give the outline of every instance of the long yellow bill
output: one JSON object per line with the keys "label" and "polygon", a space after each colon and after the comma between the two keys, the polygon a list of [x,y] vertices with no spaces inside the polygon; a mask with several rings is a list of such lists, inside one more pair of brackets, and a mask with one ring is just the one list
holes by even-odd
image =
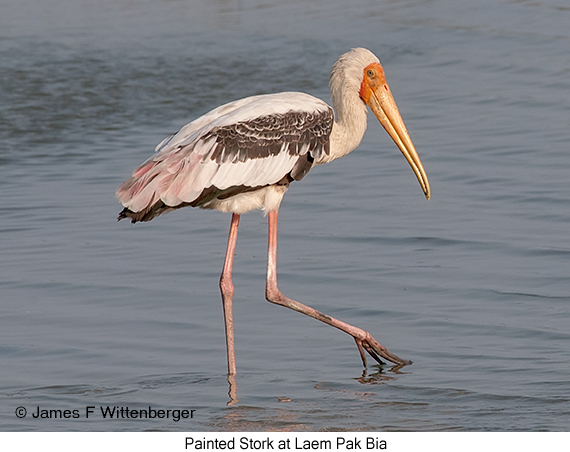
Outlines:
{"label": "long yellow bill", "polygon": [[429,201],[431,195],[429,182],[425,171],[404,123],[386,80],[382,66],[378,63],[373,63],[366,67],[360,93],[361,96],[371,109],[381,124],[396,144],[410,165],[415,174],[426,197]]}

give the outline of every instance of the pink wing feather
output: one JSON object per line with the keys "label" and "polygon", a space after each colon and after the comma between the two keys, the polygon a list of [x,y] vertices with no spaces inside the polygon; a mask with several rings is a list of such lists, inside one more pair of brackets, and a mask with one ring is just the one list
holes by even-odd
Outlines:
{"label": "pink wing feather", "polygon": [[[118,200],[125,208],[119,218],[129,216],[135,221],[146,220],[166,211],[186,205],[199,205],[199,199],[206,189],[223,191],[233,187],[262,187],[275,184],[292,172],[300,158],[307,160],[309,152],[312,158],[328,152],[328,139],[332,126],[333,116],[332,109],[323,101],[303,93],[281,93],[270,95],[255,96],[224,105],[186,125],[176,134],[163,141],[157,148],[157,152],[133,172],[132,177],[119,187],[116,194]],[[157,213],[146,215],[153,208],[157,208]]]}

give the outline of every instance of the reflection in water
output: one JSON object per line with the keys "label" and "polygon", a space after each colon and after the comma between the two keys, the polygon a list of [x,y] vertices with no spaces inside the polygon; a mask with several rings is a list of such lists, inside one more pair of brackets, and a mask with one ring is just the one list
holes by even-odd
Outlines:
{"label": "reflection in water", "polygon": [[228,382],[229,386],[228,394],[230,399],[227,403],[227,405],[232,405],[236,404],[239,400],[237,398],[237,383],[235,374],[228,374],[227,377]]}
{"label": "reflection in water", "polygon": [[[367,369],[364,369],[361,377],[355,378],[355,380],[363,384],[372,384],[370,385],[382,384],[388,381],[395,380],[397,377],[386,374],[381,366],[373,366],[378,370],[370,375],[368,375]],[[402,374],[398,371],[404,366],[399,365],[391,368],[389,371],[395,374]]]}
{"label": "reflection in water", "polygon": [[217,430],[226,431],[273,431],[278,432],[301,431],[307,431],[311,427],[301,419],[305,416],[305,406],[292,406],[287,403],[286,408],[274,409],[268,407],[252,406],[232,406],[226,414],[215,421],[212,426]]}

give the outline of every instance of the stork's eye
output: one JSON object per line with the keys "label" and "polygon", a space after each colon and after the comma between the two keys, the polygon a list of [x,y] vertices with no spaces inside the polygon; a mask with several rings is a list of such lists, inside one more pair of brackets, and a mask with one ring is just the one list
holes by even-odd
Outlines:
{"label": "stork's eye", "polygon": [[370,69],[368,70],[367,71],[367,76],[370,77],[374,77],[375,75],[375,74],[374,70]]}

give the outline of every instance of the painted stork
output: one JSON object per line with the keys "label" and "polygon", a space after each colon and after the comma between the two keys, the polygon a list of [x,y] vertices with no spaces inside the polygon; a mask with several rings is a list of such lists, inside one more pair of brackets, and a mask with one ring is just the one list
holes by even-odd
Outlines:
{"label": "painted stork", "polygon": [[367,104],[410,164],[427,199],[431,197],[428,179],[393,98],[378,58],[367,49],[356,48],[342,55],[333,66],[329,82],[333,109],[321,100],[306,94],[293,92],[253,96],[223,105],[188,124],[159,144],[154,155],[134,171],[131,178],[118,188],[117,198],[124,208],[117,219],[130,218],[132,222],[148,221],[161,214],[186,206],[214,209],[232,214],[226,255],[220,280],[220,286],[224,313],[229,377],[236,374],[232,309],[233,292],[232,267],[240,215],[254,209],[260,209],[268,215],[268,251],[266,297],[268,301],[300,312],[344,331],[355,339],[363,363],[366,368],[365,349],[378,363],[383,358],[398,365],[411,364],[386,350],[367,332],[284,296],[277,287],[276,257],[278,210],[282,199],[291,182],[301,180],[313,166],[330,162],[348,154],[360,144],[367,125]]}

